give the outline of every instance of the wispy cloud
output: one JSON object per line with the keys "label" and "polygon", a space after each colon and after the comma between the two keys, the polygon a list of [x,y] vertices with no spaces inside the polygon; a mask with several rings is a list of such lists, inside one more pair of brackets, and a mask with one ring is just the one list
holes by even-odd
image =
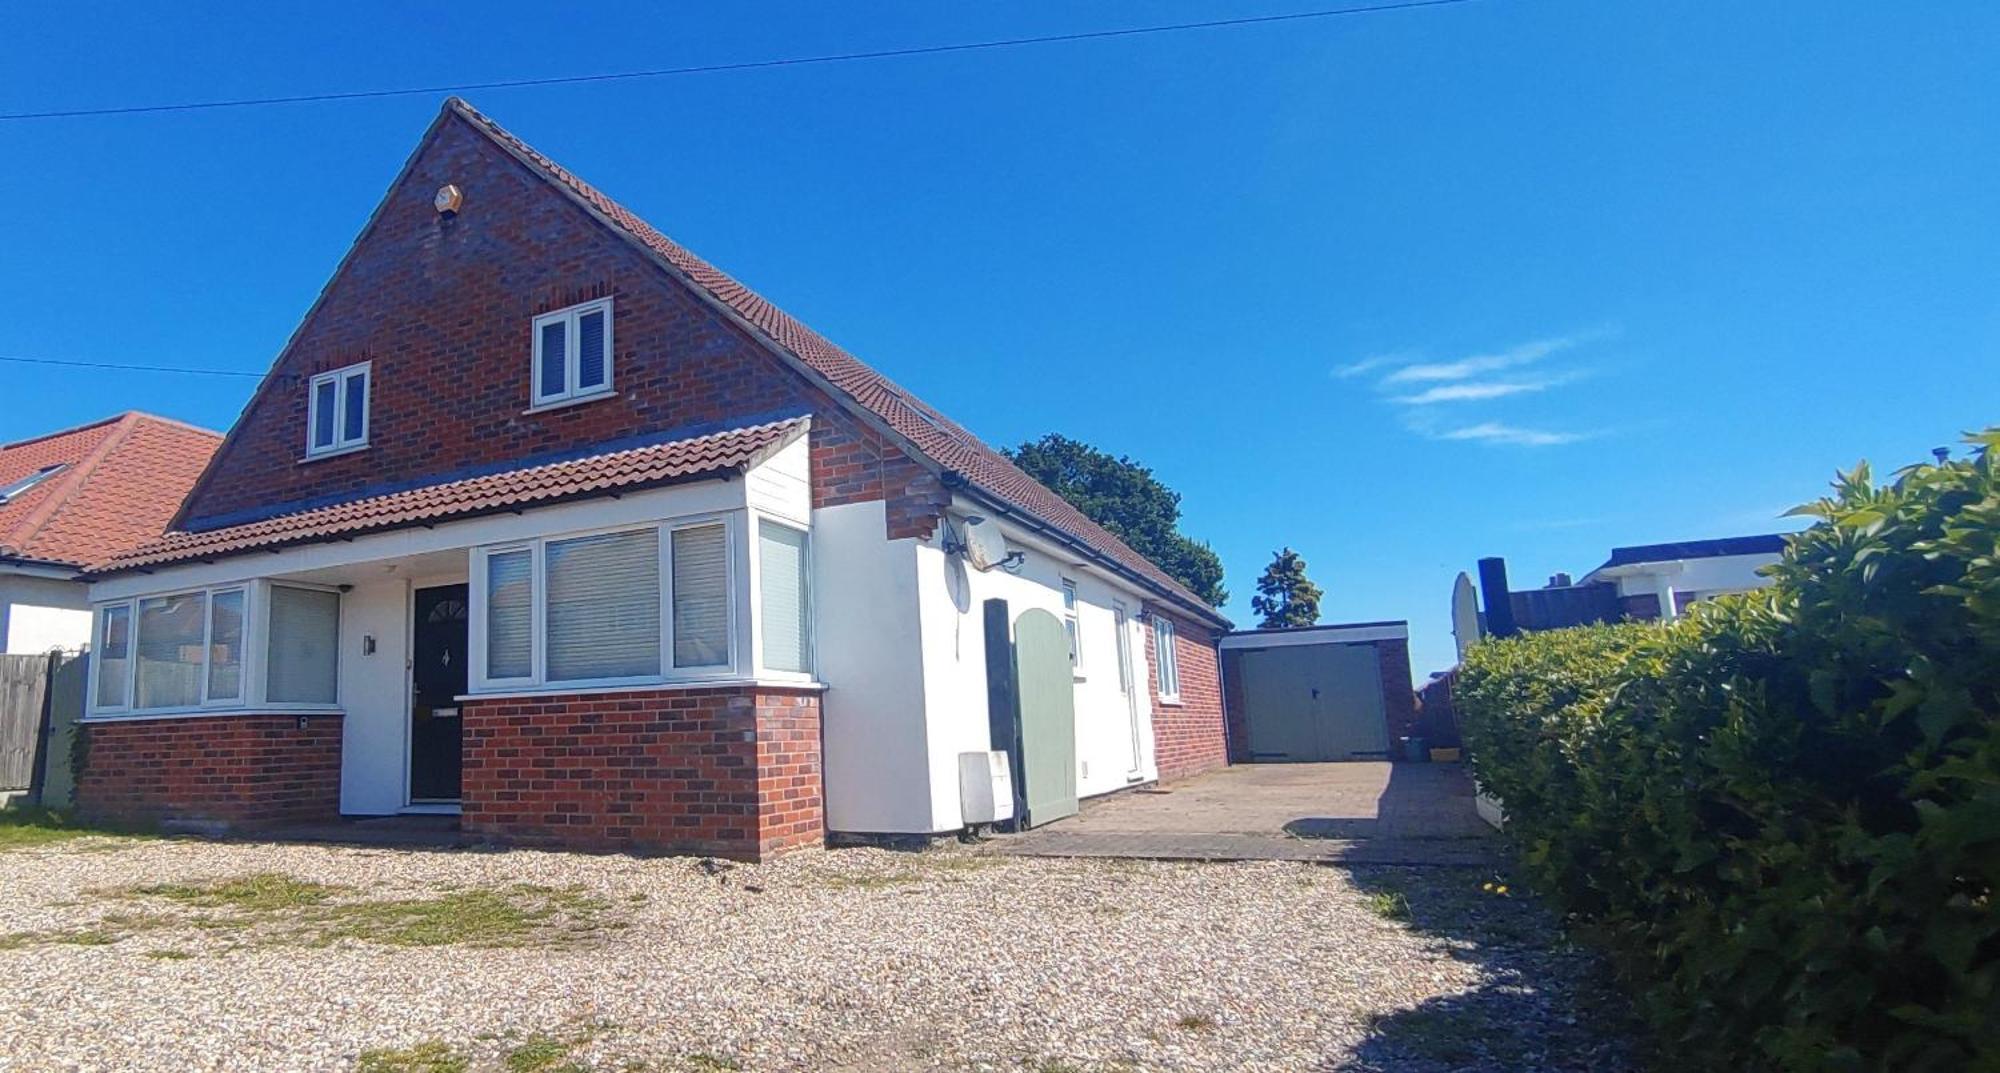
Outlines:
{"label": "wispy cloud", "polygon": [[1411,361],[1411,355],[1400,353],[1392,353],[1371,356],[1358,361],[1337,367],[1333,371],[1334,377],[1342,379],[1349,379],[1367,374],[1382,368]]}
{"label": "wispy cloud", "polygon": [[1539,429],[1515,426],[1495,421],[1487,422],[1445,430],[1433,434],[1436,439],[1519,446],[1552,446],[1572,443],[1591,438],[1593,434]]}
{"label": "wispy cloud", "polygon": [[1531,341],[1497,353],[1476,355],[1450,362],[1408,364],[1383,377],[1383,384],[1464,380],[1471,377],[1518,367],[1536,362],[1552,354],[1574,347],[1580,340],[1575,337],[1556,337]]}
{"label": "wispy cloud", "polygon": [[[1333,369],[1333,376],[1341,380],[1369,376],[1380,400],[1396,408],[1407,428],[1429,439],[1518,447],[1536,447],[1569,444],[1601,434],[1523,425],[1485,417],[1476,404],[1540,394],[1585,376],[1585,369],[1553,367],[1545,359],[1615,333],[1615,329],[1601,328],[1581,333],[1542,337],[1496,351],[1474,353],[1451,361],[1424,360],[1418,355],[1405,352],[1377,354]],[[1455,421],[1445,419],[1437,411],[1448,407],[1461,416]],[[1466,409],[1475,411],[1470,420],[1463,417]]]}
{"label": "wispy cloud", "polygon": [[1430,388],[1416,394],[1395,397],[1394,401],[1405,405],[1420,406],[1451,402],[1486,400],[1542,391],[1558,383],[1560,378],[1528,381],[1477,381],[1446,384]]}

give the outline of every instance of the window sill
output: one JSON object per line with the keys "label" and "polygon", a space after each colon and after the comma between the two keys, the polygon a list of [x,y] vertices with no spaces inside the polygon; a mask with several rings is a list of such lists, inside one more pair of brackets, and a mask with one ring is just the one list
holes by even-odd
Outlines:
{"label": "window sill", "polygon": [[558,399],[534,404],[522,412],[524,416],[581,405],[618,396],[618,391],[607,389],[589,394]]}
{"label": "window sill", "polygon": [[816,680],[731,677],[684,679],[658,682],[604,686],[577,685],[573,686],[535,686],[462,694],[453,699],[463,703],[493,700],[565,697],[588,695],[725,689],[749,687],[822,691],[828,689],[825,684]]}
{"label": "window sill", "polygon": [[118,712],[86,715],[79,721],[88,724],[219,717],[273,716],[292,717],[343,716],[343,709],[336,706],[298,706],[290,707],[265,705],[245,708],[186,707],[135,712]]}
{"label": "window sill", "polygon": [[366,442],[343,447],[313,452],[309,452],[298,460],[297,464],[302,465],[352,454],[367,450],[371,444]]}
{"label": "window sill", "polygon": [[1183,707],[1184,703],[1178,694],[1170,697],[1166,696],[1159,697],[1159,702],[1162,706],[1171,707]]}

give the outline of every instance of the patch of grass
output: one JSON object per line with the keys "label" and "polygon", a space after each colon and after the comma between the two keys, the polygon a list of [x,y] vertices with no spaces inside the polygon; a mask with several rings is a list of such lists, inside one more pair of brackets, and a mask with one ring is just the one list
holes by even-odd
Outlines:
{"label": "patch of grass", "polygon": [[470,1060],[446,1044],[438,1041],[427,1041],[406,1048],[392,1049],[372,1049],[361,1052],[354,1073],[465,1073],[470,1067]]}
{"label": "patch of grass", "polygon": [[1194,1013],[1181,1016],[1175,1022],[1175,1026],[1180,1030],[1193,1033],[1204,1033],[1214,1031],[1218,1026],[1214,1018],[1205,1014]]}
{"label": "patch of grass", "polygon": [[695,1053],[685,1057],[683,1061],[686,1066],[697,1073],[733,1073],[744,1068],[735,1058],[704,1053]]}
{"label": "patch of grass", "polygon": [[326,907],[313,924],[315,946],[345,938],[398,946],[469,945],[487,947],[513,947],[551,945],[587,937],[598,930],[606,902],[575,889],[557,889],[529,884],[517,884],[504,888],[455,891],[427,898],[342,903]]}
{"label": "patch of grass", "polygon": [[145,832],[137,830],[118,830],[78,823],[69,813],[39,808],[0,808],[0,851],[47,846],[84,838],[104,837],[145,838]]}
{"label": "patch of grass", "polygon": [[163,948],[145,951],[143,956],[158,960],[186,960],[196,956],[187,951],[174,948]]}
{"label": "patch of grass", "polygon": [[279,873],[260,873],[236,878],[192,884],[161,884],[132,888],[130,893],[150,897],[155,897],[196,908],[227,908],[250,914],[270,914],[298,908],[320,905],[345,889],[293,878]]}
{"label": "patch of grass", "polygon": [[828,887],[838,890],[871,890],[891,888],[918,882],[923,878],[915,872],[900,869],[885,872],[854,874],[836,874],[827,877],[825,882]]}
{"label": "patch of grass", "polygon": [[511,1073],[557,1073],[563,1071],[583,1069],[580,1065],[566,1061],[575,1045],[573,1041],[546,1035],[537,1035],[509,1051],[504,1060],[505,1068]]}
{"label": "patch of grass", "polygon": [[1410,905],[1405,895],[1398,891],[1375,891],[1364,895],[1364,903],[1371,912],[1385,920],[1398,921],[1408,921],[1411,917]]}
{"label": "patch of grass", "polygon": [[1027,1065],[1031,1073],[1084,1073],[1083,1067],[1061,1059],[1045,1058],[1032,1061]]}

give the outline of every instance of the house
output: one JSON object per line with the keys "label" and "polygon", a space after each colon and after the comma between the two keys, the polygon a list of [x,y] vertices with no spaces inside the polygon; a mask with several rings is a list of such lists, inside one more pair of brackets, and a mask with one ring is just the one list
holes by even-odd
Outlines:
{"label": "house", "polygon": [[1614,548],[1606,561],[1575,582],[1566,574],[1556,574],[1540,589],[1510,590],[1504,558],[1480,559],[1478,587],[1462,572],[1454,583],[1453,620],[1460,652],[1483,635],[1507,636],[1521,630],[1553,629],[1595,622],[1676,618],[1696,601],[1718,595],[1753,590],[1771,583],[1761,570],[1780,561],[1787,539],[1783,534],[1765,534]]}
{"label": "house", "polygon": [[[997,665],[1007,667],[1005,624],[1044,614],[1067,630],[1075,792],[1083,797],[1188,774],[1226,762],[1215,638],[1229,625],[1211,607],[965,430],[456,99],[448,100],[258,388],[162,539],[95,570],[91,590],[100,641],[88,711],[89,762],[78,795],[87,814],[246,823],[422,812],[458,813],[464,831],[519,843],[763,856],[828,838],[929,836],[963,829],[961,764],[999,747],[989,723],[986,616],[1004,607]],[[973,533],[995,557],[976,565],[964,553]]]}
{"label": "house", "polygon": [[0,446],[0,647],[0,653],[24,655],[85,648],[92,634],[88,586],[78,578],[81,571],[158,539],[220,441],[220,434],[149,414],[129,412],[105,420]]}

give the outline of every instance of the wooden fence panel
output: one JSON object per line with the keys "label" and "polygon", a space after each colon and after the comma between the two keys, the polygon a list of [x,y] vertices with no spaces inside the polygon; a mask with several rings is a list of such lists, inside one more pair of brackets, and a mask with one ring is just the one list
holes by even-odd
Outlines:
{"label": "wooden fence panel", "polygon": [[51,656],[45,655],[0,655],[0,793],[26,790],[32,787]]}

